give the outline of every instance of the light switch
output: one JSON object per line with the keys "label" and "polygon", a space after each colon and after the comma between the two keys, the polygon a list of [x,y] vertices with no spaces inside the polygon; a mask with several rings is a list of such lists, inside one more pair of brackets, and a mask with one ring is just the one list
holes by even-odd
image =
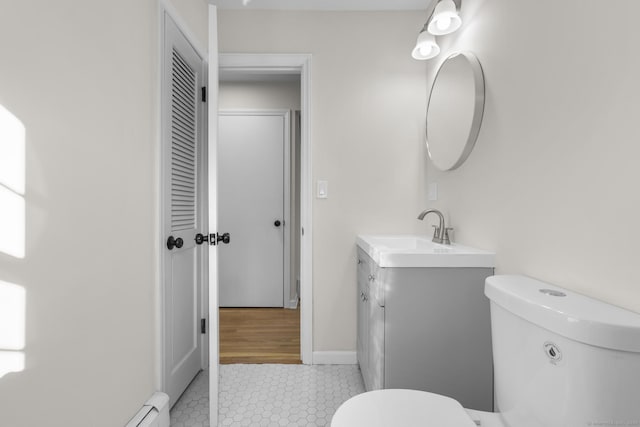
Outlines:
{"label": "light switch", "polygon": [[437,183],[430,183],[428,186],[428,201],[436,201],[438,197],[438,188]]}
{"label": "light switch", "polygon": [[321,199],[324,198],[328,198],[328,181],[324,180],[318,180],[317,183],[317,198]]}

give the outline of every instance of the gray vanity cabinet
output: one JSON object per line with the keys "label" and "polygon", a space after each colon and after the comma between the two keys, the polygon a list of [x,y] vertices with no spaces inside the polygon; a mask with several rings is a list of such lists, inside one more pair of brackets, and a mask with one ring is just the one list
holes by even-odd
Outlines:
{"label": "gray vanity cabinet", "polygon": [[358,263],[357,356],[367,390],[386,388],[402,388],[422,390],[449,396],[457,400],[466,408],[493,411],[493,377],[489,301],[484,295],[484,279],[493,274],[493,268],[396,268],[380,268],[362,249],[358,248]]}

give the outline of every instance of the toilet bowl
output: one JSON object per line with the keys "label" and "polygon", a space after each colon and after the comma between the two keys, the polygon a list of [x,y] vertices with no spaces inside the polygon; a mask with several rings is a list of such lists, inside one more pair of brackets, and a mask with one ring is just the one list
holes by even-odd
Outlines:
{"label": "toilet bowl", "polygon": [[[451,398],[436,394],[422,391],[398,389],[388,389],[368,392],[355,396],[343,404],[333,416],[331,427],[354,427],[358,426],[379,427],[401,426],[406,427],[477,427],[479,421],[482,426],[497,427],[503,427],[499,420],[494,414],[484,413],[485,417],[481,417],[479,411],[466,410],[459,402]],[[487,419],[491,416],[495,419],[493,424],[489,424]]]}
{"label": "toilet bowl", "polygon": [[393,389],[371,391],[353,397],[340,406],[332,418],[331,427],[568,427],[604,425],[636,425],[640,419],[640,383],[637,379],[640,372],[640,315],[537,280],[521,276],[492,276],[485,280],[485,295],[490,299],[494,362],[495,413],[466,409],[455,399],[425,391]]}
{"label": "toilet bowl", "polygon": [[423,391],[399,389],[378,390],[360,394],[350,399],[341,406],[335,414],[332,420],[331,427],[434,427],[475,427],[479,426],[488,427],[505,427],[500,418],[499,414],[466,409],[456,400],[448,397]]}

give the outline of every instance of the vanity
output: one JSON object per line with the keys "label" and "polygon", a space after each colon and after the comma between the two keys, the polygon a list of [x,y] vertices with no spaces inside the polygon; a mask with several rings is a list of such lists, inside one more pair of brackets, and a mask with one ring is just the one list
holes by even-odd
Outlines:
{"label": "vanity", "polygon": [[465,408],[493,411],[493,374],[489,301],[484,295],[484,279],[493,274],[495,254],[455,244],[441,246],[425,236],[366,236],[357,237],[357,289],[358,295],[357,318],[357,356],[367,391],[379,389],[405,388],[428,391],[449,396],[459,401]]}

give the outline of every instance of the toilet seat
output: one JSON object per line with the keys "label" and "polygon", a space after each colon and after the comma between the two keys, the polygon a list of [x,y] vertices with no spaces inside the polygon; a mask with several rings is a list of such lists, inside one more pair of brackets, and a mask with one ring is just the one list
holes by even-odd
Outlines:
{"label": "toilet seat", "polygon": [[467,412],[457,400],[437,394],[422,391],[398,389],[388,389],[368,392],[353,397],[341,405],[336,412],[331,423],[331,427],[472,427],[477,427]]}

